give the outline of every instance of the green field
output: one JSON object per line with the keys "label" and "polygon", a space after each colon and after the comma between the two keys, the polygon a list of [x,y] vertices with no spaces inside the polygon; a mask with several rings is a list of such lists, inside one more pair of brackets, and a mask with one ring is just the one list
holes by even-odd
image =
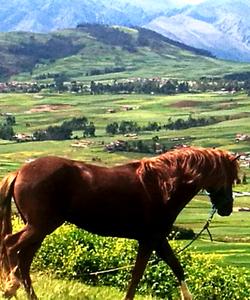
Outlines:
{"label": "green field", "polygon": [[[250,143],[246,142],[235,143],[235,137],[236,133],[247,133],[249,129],[248,123],[249,117],[244,114],[250,111],[250,104],[249,97],[242,93],[222,95],[214,93],[207,94],[182,94],[171,96],[141,95],[85,95],[63,94],[36,95],[30,94],[0,94],[0,113],[13,113],[16,119],[15,132],[30,134],[36,130],[45,128],[51,125],[58,125],[71,118],[85,116],[89,121],[93,121],[96,127],[96,137],[91,140],[92,144],[88,147],[83,149],[76,149],[69,146],[73,141],[53,142],[43,142],[17,143],[1,141],[1,160],[15,164],[22,164],[27,158],[48,154],[64,155],[74,158],[81,158],[85,160],[91,160],[91,156],[96,155],[102,156],[103,162],[111,164],[129,160],[135,155],[131,153],[116,153],[110,154],[104,152],[100,142],[104,141],[104,143],[117,139],[129,140],[130,138],[122,136],[111,137],[106,134],[105,129],[106,125],[115,121],[130,120],[135,121],[140,125],[145,125],[149,122],[167,123],[169,118],[173,120],[180,118],[187,119],[190,115],[194,118],[213,116],[236,116],[234,119],[203,127],[195,127],[183,130],[162,130],[158,132],[143,132],[138,134],[138,139],[150,141],[154,136],[158,135],[162,141],[167,141],[172,138],[192,137],[192,145],[221,147],[233,151],[248,151]],[[124,112],[123,106],[133,106],[132,110]],[[109,113],[107,109],[115,109],[116,113]],[[73,134],[82,137],[82,133],[77,132]],[[134,156],[140,158],[143,154]]]}
{"label": "green field", "polygon": [[[187,119],[191,114],[193,118],[213,116],[237,116],[233,119],[208,126],[192,128],[181,130],[167,130],[163,129],[158,132],[145,132],[139,133],[137,139],[150,142],[155,135],[172,146],[180,141],[174,142],[169,140],[174,138],[191,137],[191,145],[217,147],[232,151],[243,152],[249,151],[249,142],[235,142],[235,134],[240,133],[249,133],[249,118],[242,114],[250,111],[250,97],[243,93],[231,94],[206,93],[202,94],[183,94],[171,96],[143,95],[87,95],[65,94],[0,94],[0,113],[13,113],[16,119],[15,132],[30,134],[36,130],[45,128],[51,125],[58,125],[71,118],[84,116],[96,124],[96,137],[83,139],[81,132],[74,132],[81,140],[90,142],[87,147],[79,148],[71,146],[76,140],[33,142],[18,142],[0,140],[0,176],[2,177],[8,172],[16,169],[28,160],[45,155],[57,155],[75,159],[80,159],[92,163],[98,158],[100,164],[109,166],[124,163],[147,155],[142,153],[124,152],[109,153],[103,150],[105,144],[118,139],[129,140],[132,138],[120,135],[116,136],[108,136],[105,131],[106,125],[111,122],[125,120],[132,120],[141,125],[146,125],[149,121],[154,122],[167,123],[169,118],[175,119],[180,118]],[[222,256],[221,264],[228,264],[245,267],[250,271],[250,223],[249,212],[241,212],[235,211],[232,216],[225,218],[215,216],[210,228],[215,242],[210,243],[208,235],[204,233],[201,238],[192,245],[193,251],[218,254]],[[184,210],[177,219],[176,224],[188,228],[192,228],[197,233],[203,226],[209,214],[210,206],[208,198],[199,194]],[[73,293],[78,288],[76,283],[72,283],[72,298],[68,295],[67,299],[101,299],[99,294],[83,297]],[[234,190],[250,191],[250,168],[242,168],[242,172],[246,173],[248,181],[247,185],[238,185]],[[235,200],[235,207],[250,206],[250,197],[240,197]],[[58,287],[54,291],[57,296],[47,296],[43,299],[58,299],[64,290]],[[122,110],[125,105],[133,106],[133,110],[127,111]],[[84,293],[88,294],[89,287],[80,286]],[[112,299],[110,295],[104,295],[108,291],[102,290],[104,294],[103,299]],[[107,109],[115,109],[116,113],[109,113]],[[120,293],[114,290],[115,297],[120,297]],[[39,278],[36,285],[40,285]],[[137,297],[139,299],[153,299]]]}
{"label": "green field", "polygon": [[[121,299],[124,295],[124,291],[119,291],[118,289],[110,287],[97,287],[89,286],[80,282],[58,279],[54,278],[51,274],[33,274],[34,289],[39,297],[39,299],[46,300],[104,300],[112,300]],[[136,295],[135,300],[157,300],[156,297]],[[27,298],[25,293],[23,289],[19,289],[17,295],[19,300],[26,300]],[[7,299],[0,296],[1,300]]]}
{"label": "green field", "polygon": [[[205,230],[201,237],[190,246],[193,251],[210,254],[217,254],[224,258],[220,263],[226,265],[228,264],[247,268],[250,274],[250,230],[249,212],[241,212],[236,211],[229,217],[222,217],[215,215],[209,228],[213,241],[210,241],[210,237]],[[202,229],[209,215],[210,209],[209,199],[205,196],[199,196],[192,200],[179,216],[176,222],[179,226],[193,229],[197,233]],[[250,198],[241,199],[237,198],[235,200],[235,207],[242,206],[250,206]]]}

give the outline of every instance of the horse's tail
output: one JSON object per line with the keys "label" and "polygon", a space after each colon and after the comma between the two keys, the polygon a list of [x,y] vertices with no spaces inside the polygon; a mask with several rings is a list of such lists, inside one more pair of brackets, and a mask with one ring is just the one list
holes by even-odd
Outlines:
{"label": "horse's tail", "polygon": [[0,278],[1,286],[6,279],[10,270],[9,269],[8,259],[6,251],[4,244],[4,239],[7,235],[12,233],[11,212],[11,199],[13,194],[14,186],[15,181],[18,174],[18,171],[6,175],[0,184]]}

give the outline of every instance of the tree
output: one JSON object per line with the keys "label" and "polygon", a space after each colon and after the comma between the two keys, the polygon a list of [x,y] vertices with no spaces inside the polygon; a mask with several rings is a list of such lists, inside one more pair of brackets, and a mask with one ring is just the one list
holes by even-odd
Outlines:
{"label": "tree", "polygon": [[83,130],[87,124],[88,123],[88,119],[85,117],[81,117],[77,118],[76,117],[72,118],[72,119],[68,121],[64,121],[62,125],[64,127],[73,130],[71,131],[76,130]]}
{"label": "tree", "polygon": [[70,139],[72,134],[72,130],[63,126],[50,126],[45,130],[39,130],[34,132],[33,135],[35,139],[36,140],[40,141],[47,140],[65,140]]}
{"label": "tree", "polygon": [[97,83],[96,85],[95,81],[92,80],[90,84],[90,88],[91,94],[96,94],[98,92]]}
{"label": "tree", "polygon": [[47,137],[46,130],[38,130],[34,132],[33,135],[34,139],[37,141],[43,141],[47,139]]}
{"label": "tree", "polygon": [[64,73],[60,73],[62,74],[58,74],[58,76],[56,76],[54,80],[55,84],[55,87],[57,91],[66,91],[67,89],[67,88],[64,84],[64,82],[69,81],[69,77]]}
{"label": "tree", "polygon": [[182,82],[180,83],[179,83],[177,87],[177,91],[180,93],[185,93],[189,91],[189,86],[187,82]]}
{"label": "tree", "polygon": [[108,124],[106,127],[106,133],[109,134],[114,135],[118,133],[118,130],[119,126],[117,122],[115,122]]}
{"label": "tree", "polygon": [[86,137],[95,137],[95,130],[96,130],[95,126],[93,122],[90,122],[90,123],[86,125],[83,132],[83,136]]}
{"label": "tree", "polygon": [[7,115],[5,121],[7,125],[11,126],[16,124],[15,116],[11,115]]}
{"label": "tree", "polygon": [[11,140],[15,134],[13,129],[12,126],[11,126],[7,124],[1,124],[0,127],[0,138],[6,140]]}
{"label": "tree", "polygon": [[146,125],[144,129],[150,131],[158,131],[162,128],[161,127],[157,122],[148,122],[148,123],[147,127]]}
{"label": "tree", "polygon": [[120,124],[119,128],[119,132],[123,134],[128,133],[135,133],[139,131],[140,131],[140,127],[138,126],[137,122],[129,121],[122,121]]}
{"label": "tree", "polygon": [[72,130],[63,126],[51,126],[49,127],[48,127],[46,132],[48,141],[49,140],[65,140],[70,139],[72,134]]}
{"label": "tree", "polygon": [[250,95],[250,80],[248,80],[244,82],[244,88],[247,92],[248,96]]}
{"label": "tree", "polygon": [[172,81],[168,81],[160,88],[160,92],[164,94],[172,94],[176,93],[176,85],[171,82]]}

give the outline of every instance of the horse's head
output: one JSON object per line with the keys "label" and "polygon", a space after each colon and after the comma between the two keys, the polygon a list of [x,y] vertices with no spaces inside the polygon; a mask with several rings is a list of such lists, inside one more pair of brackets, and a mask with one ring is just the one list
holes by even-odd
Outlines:
{"label": "horse's head", "polygon": [[239,167],[238,160],[240,156],[235,156],[225,152],[218,152],[218,154],[222,156],[218,159],[217,168],[215,171],[213,178],[213,183],[206,189],[209,194],[212,204],[214,209],[215,208],[220,216],[228,216],[232,213],[233,209],[233,194],[232,187],[234,182],[238,180],[238,175]]}
{"label": "horse's head", "polygon": [[217,188],[208,188],[207,191],[209,194],[210,199],[213,206],[213,208],[215,208],[220,216],[228,216],[232,213],[233,207],[233,198],[232,185],[229,186]]}

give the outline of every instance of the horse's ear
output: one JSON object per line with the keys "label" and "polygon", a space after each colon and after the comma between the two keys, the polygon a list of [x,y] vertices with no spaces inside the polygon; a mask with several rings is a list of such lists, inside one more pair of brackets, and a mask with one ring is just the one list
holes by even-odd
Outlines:
{"label": "horse's ear", "polygon": [[240,159],[241,155],[240,153],[239,155],[238,155],[234,157],[233,156],[232,162],[233,162]]}

